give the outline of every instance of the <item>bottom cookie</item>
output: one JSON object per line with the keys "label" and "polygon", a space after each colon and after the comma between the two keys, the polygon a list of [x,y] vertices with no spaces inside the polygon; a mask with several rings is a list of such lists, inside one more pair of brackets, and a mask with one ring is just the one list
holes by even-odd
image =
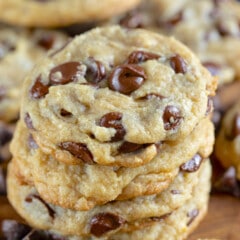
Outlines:
{"label": "bottom cookie", "polygon": [[[139,198],[142,200],[138,204],[139,210],[131,208],[131,201],[129,201],[124,210],[120,208],[116,211],[115,205],[119,205],[121,203],[114,202],[110,203],[105,206],[94,208],[93,210],[85,212],[74,211],[62,208],[46,203],[39,195],[34,187],[21,183],[21,179],[15,176],[13,166],[15,165],[10,164],[8,183],[8,189],[9,199],[22,216],[26,218],[31,225],[46,230],[54,229],[56,231],[68,235],[78,235],[78,237],[70,236],[65,239],[84,239],[104,239],[182,239],[192,231],[200,220],[206,211],[208,196],[210,185],[210,169],[209,162],[204,162],[200,170],[200,176],[195,176],[198,181],[188,199],[177,206],[176,204],[179,200],[179,194],[172,196],[167,194],[166,196],[162,195],[162,199],[158,205],[146,198]],[[122,214],[129,210],[128,215],[133,217],[126,219]],[[184,186],[188,184],[182,182]],[[176,208],[171,208],[172,204]],[[180,238],[175,238],[178,234]],[[137,219],[135,218],[137,213],[138,215]],[[145,211],[149,211],[147,215]],[[124,204],[124,200],[121,204]]]}

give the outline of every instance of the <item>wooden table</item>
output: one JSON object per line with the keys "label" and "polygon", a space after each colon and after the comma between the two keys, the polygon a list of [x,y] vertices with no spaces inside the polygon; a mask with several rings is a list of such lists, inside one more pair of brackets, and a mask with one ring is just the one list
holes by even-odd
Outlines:
{"label": "wooden table", "polygon": [[200,238],[202,239],[207,238],[211,239],[232,240],[240,240],[240,199],[237,199],[230,196],[224,195],[212,195],[210,202],[209,210],[207,215],[200,225],[196,230],[189,238],[189,240],[196,240]]}

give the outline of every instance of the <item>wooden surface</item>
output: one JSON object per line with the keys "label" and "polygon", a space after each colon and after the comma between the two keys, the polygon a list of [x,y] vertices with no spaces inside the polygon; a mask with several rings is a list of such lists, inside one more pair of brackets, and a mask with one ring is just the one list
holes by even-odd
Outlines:
{"label": "wooden surface", "polygon": [[200,238],[203,239],[210,239],[233,240],[240,240],[240,200],[229,196],[223,195],[215,195],[211,197],[208,214],[207,215],[200,225],[195,231],[189,238],[189,240],[196,240]]}

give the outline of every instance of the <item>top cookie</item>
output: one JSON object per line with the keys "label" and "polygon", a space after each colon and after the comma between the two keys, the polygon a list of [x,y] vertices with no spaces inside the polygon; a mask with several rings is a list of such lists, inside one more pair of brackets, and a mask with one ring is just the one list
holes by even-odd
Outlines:
{"label": "top cookie", "polygon": [[80,159],[89,164],[96,163],[106,165],[114,165],[116,157],[131,157],[135,162],[134,156],[148,150],[151,152],[142,157],[153,158],[156,154],[153,149],[154,144],[164,140],[175,140],[187,136],[205,115],[208,108],[208,97],[214,93],[216,83],[207,70],[203,68],[198,59],[184,46],[172,38],[168,38],[145,30],[127,30],[117,26],[98,28],[88,32],[76,38],[63,49],[50,57],[44,59],[27,78],[25,82],[21,116],[25,121],[35,139],[45,153],[52,154],[59,160],[78,163]]}
{"label": "top cookie", "polygon": [[92,21],[104,19],[123,12],[135,7],[141,0],[123,0],[120,5],[118,0],[67,0],[69,1],[63,0],[29,0],[25,1],[21,0],[9,0],[5,1],[1,0],[0,3],[0,19],[8,23],[26,26],[40,27],[61,26],[67,25],[75,23],[86,22],[92,22]]}

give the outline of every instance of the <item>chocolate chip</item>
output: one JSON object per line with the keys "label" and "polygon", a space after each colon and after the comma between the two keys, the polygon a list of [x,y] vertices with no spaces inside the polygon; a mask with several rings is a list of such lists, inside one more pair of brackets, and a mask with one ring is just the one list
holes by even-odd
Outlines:
{"label": "chocolate chip", "polygon": [[52,48],[55,41],[55,38],[53,34],[47,33],[43,33],[39,39],[37,40],[37,44],[46,50],[48,50]]}
{"label": "chocolate chip", "polygon": [[61,84],[61,85],[76,81],[77,79],[78,81],[79,76],[82,75],[81,70],[80,72],[79,67],[82,65],[78,62],[67,62],[53,68],[50,72],[49,76],[49,80],[52,86],[53,85],[57,85]]}
{"label": "chocolate chip", "polygon": [[116,68],[114,70],[110,76],[108,80],[108,84],[110,89],[114,91],[117,91],[124,94],[130,94],[134,91],[141,87],[141,86],[144,82],[146,78],[146,75],[143,68],[137,65],[131,64],[127,64],[129,65],[123,65]]}
{"label": "chocolate chip", "polygon": [[191,173],[189,172],[194,172],[198,170],[201,164],[203,159],[202,158],[199,154],[195,154],[193,158],[180,166],[181,171],[187,172]]}
{"label": "chocolate chip", "polygon": [[0,195],[2,196],[6,196],[7,192],[6,183],[6,171],[2,168],[4,167],[0,166]]}
{"label": "chocolate chip", "polygon": [[5,145],[5,144],[9,143],[12,138],[13,134],[7,127],[3,125],[4,126],[0,126],[0,147]]}
{"label": "chocolate chip", "polygon": [[226,193],[234,196],[240,198],[240,184],[238,180],[237,181],[236,171],[234,167],[229,167],[223,174],[222,172],[222,176],[221,176],[214,182],[212,190],[215,193]]}
{"label": "chocolate chip", "polygon": [[92,154],[87,147],[87,145],[82,143],[70,142],[63,142],[59,144],[59,147],[63,150],[65,150],[69,152],[75,157],[81,159],[84,163],[89,164],[94,164],[93,156]]}
{"label": "chocolate chip", "polygon": [[187,213],[187,217],[191,218],[190,219],[187,224],[187,226],[190,226],[192,222],[193,222],[198,215],[199,214],[199,210],[197,209],[193,209],[193,210]]}
{"label": "chocolate chip", "polygon": [[41,79],[41,75],[39,75],[36,80],[30,91],[31,96],[35,99],[39,99],[43,97],[47,94],[48,94],[49,89],[49,85],[46,85],[42,83]]}
{"label": "chocolate chip", "polygon": [[175,55],[171,57],[170,58],[170,65],[177,74],[180,73],[185,74],[187,71],[187,65],[184,59],[178,54]]}
{"label": "chocolate chip", "polygon": [[179,109],[175,106],[168,105],[170,106],[166,106],[166,107],[163,114],[164,129],[167,130],[173,130],[177,128],[180,124],[183,118]]}
{"label": "chocolate chip", "polygon": [[28,129],[30,129],[34,130],[34,128],[32,120],[29,114],[30,113],[26,113],[24,117],[24,121]]}
{"label": "chocolate chip", "polygon": [[132,11],[128,13],[121,19],[120,18],[119,24],[124,27],[127,28],[142,28],[144,25],[144,21],[143,14],[139,13],[141,12],[134,11]]}
{"label": "chocolate chip", "polygon": [[89,82],[95,84],[99,83],[102,80],[106,77],[106,70],[104,66],[100,61],[96,60],[92,57],[89,57],[85,63],[87,67],[87,68],[86,72],[85,77],[88,83]]}
{"label": "chocolate chip", "polygon": [[175,16],[172,17],[172,18],[165,21],[160,20],[159,22],[158,20],[158,25],[161,27],[167,28],[165,29],[171,28],[175,26],[182,21],[183,17],[183,12],[181,11],[177,13],[176,12]]}
{"label": "chocolate chip", "polygon": [[14,220],[3,220],[1,226],[2,233],[4,237],[5,240],[21,240],[25,236],[31,231],[31,227],[28,227],[30,226],[18,222]]}
{"label": "chocolate chip", "polygon": [[111,138],[111,141],[114,142],[119,141],[123,139],[126,133],[126,132],[121,122],[122,118],[122,114],[118,112],[111,112],[106,114],[100,119],[99,124],[100,126],[108,128],[114,128],[116,131],[115,135]]}
{"label": "chocolate chip", "polygon": [[62,108],[60,111],[60,115],[63,117],[68,117],[72,116],[72,113]]}
{"label": "chocolate chip", "polygon": [[28,147],[31,149],[38,149],[39,147],[35,141],[31,133],[28,138]]}
{"label": "chocolate chip", "polygon": [[220,35],[220,36],[225,37],[231,35],[231,33],[230,33],[228,28],[225,26],[223,22],[219,22],[216,24],[216,28],[218,32]]}
{"label": "chocolate chip", "polygon": [[97,237],[101,237],[104,234],[112,230],[114,230],[122,226],[125,222],[126,221],[122,218],[114,214],[110,213],[99,213],[92,218],[90,222],[90,233]]}
{"label": "chocolate chip", "polygon": [[158,59],[160,58],[160,55],[154,53],[142,51],[135,51],[131,53],[128,58],[128,64],[138,64],[149,60]]}
{"label": "chocolate chip", "polygon": [[55,212],[50,206],[50,205],[45,202],[40,196],[35,194],[30,194],[32,195],[27,196],[25,199],[26,202],[30,203],[34,200],[32,199],[35,199],[39,201],[45,206],[48,211],[49,215],[53,220],[54,218],[56,213]]}
{"label": "chocolate chip", "polygon": [[138,99],[143,100],[149,100],[154,98],[158,98],[160,100],[164,99],[165,97],[159,94],[155,93],[150,93]]}
{"label": "chocolate chip", "polygon": [[231,141],[235,139],[236,137],[240,135],[240,113],[238,113],[234,115],[231,126],[231,130],[230,134],[225,133],[227,134],[226,135],[227,139]]}
{"label": "chocolate chip", "polygon": [[213,76],[214,76],[218,75],[221,69],[221,66],[218,64],[213,62],[207,61],[209,62],[204,62],[202,63],[204,67],[206,67],[211,74]]}
{"label": "chocolate chip", "polygon": [[141,149],[145,147],[146,146],[142,144],[138,144],[125,141],[126,142],[123,142],[121,146],[118,148],[118,152],[121,153],[131,153]]}

